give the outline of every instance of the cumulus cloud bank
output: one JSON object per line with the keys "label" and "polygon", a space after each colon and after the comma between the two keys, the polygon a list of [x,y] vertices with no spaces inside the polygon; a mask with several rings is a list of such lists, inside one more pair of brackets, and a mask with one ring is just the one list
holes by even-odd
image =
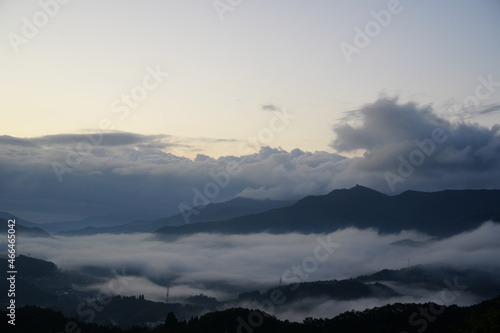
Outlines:
{"label": "cumulus cloud bank", "polygon": [[[84,216],[117,214],[130,216],[130,220],[141,218],[159,218],[178,213],[178,207],[182,203],[192,206],[196,188],[203,192],[206,184],[214,182],[214,177],[226,173],[229,164],[237,164],[238,174],[232,173],[228,184],[219,188],[218,196],[209,199],[213,201],[223,201],[240,196],[266,199],[298,198],[313,193],[325,193],[331,189],[336,163],[345,157],[330,153],[308,153],[297,149],[291,152],[264,147],[257,153],[240,157],[230,156],[215,159],[200,154],[194,161],[163,151],[169,145],[167,136],[141,136],[130,133],[108,133],[101,136],[93,133],[91,137],[84,135],[66,135],[29,139],[2,137],[0,149],[0,186],[1,210],[55,212],[80,214]],[[97,145],[90,145],[89,140],[102,141]]]}
{"label": "cumulus cloud bank", "polygon": [[355,126],[346,123],[334,126],[336,138],[330,145],[340,152],[348,152],[358,150],[364,151],[363,157],[351,159],[350,169],[358,172],[365,177],[371,177],[371,184],[378,179],[376,188],[388,189],[386,176],[389,171],[398,178],[396,192],[408,189],[427,190],[477,188],[498,188],[500,184],[500,126],[496,125],[491,128],[482,127],[477,124],[461,122],[453,123],[437,115],[430,106],[419,106],[413,103],[399,104],[397,99],[382,98],[353,112],[362,123]]}
{"label": "cumulus cloud bank", "polygon": [[130,216],[130,220],[165,217],[179,212],[179,204],[193,205],[194,189],[203,192],[206,185],[215,182],[213,175],[223,175],[231,164],[236,164],[239,172],[231,174],[230,181],[219,188],[213,201],[225,201],[237,196],[264,199],[298,199],[306,195],[323,194],[337,188],[347,188],[359,184],[390,194],[410,189],[429,191],[447,189],[478,188],[500,188],[500,125],[487,128],[471,123],[454,123],[438,116],[430,106],[420,106],[413,103],[401,104],[397,99],[381,98],[350,113],[346,120],[358,119],[357,124],[344,122],[334,127],[335,140],[330,145],[340,153],[362,151],[362,156],[349,158],[330,152],[306,152],[296,149],[289,152],[279,149],[264,147],[252,154],[241,156],[226,156],[215,159],[203,154],[192,160],[169,153],[169,149],[183,143],[168,135],[142,135],[131,133],[65,134],[26,139],[4,136],[0,138],[0,210],[20,212],[71,213],[82,216],[119,214]]}

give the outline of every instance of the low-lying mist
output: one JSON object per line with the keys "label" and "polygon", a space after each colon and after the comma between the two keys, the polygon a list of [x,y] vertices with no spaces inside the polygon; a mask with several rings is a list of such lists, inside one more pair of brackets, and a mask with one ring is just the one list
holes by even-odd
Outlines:
{"label": "low-lying mist", "polygon": [[[18,253],[54,262],[63,270],[69,270],[96,267],[105,272],[115,269],[128,278],[127,287],[122,291],[122,295],[144,295],[147,300],[164,301],[168,285],[171,301],[181,301],[191,295],[203,294],[215,297],[221,301],[237,299],[239,293],[258,289],[262,291],[282,284],[322,280],[345,279],[374,273],[383,269],[401,269],[409,265],[432,264],[442,264],[459,269],[476,269],[500,275],[500,230],[500,225],[487,221],[479,228],[444,239],[434,239],[430,236],[412,231],[403,231],[397,234],[381,234],[372,229],[347,228],[328,234],[300,234],[294,233],[277,235],[264,233],[245,235],[199,234],[186,236],[171,242],[152,240],[151,234],[126,234],[120,235],[102,234],[93,236],[21,239],[18,245]],[[411,295],[386,299],[360,299],[353,301],[334,301],[327,299],[302,299],[274,313],[278,317],[297,320],[309,316],[331,317],[335,314],[352,309],[358,310],[394,302],[439,301],[439,290],[420,290]],[[481,300],[475,295],[465,292],[453,302],[464,305]],[[407,239],[423,242],[412,246],[392,244]],[[86,288],[104,288],[106,283],[83,287]],[[406,292],[405,287],[394,285],[394,290]],[[260,306],[256,304],[237,303],[254,308]],[[0,243],[4,245],[6,240],[2,239]]]}

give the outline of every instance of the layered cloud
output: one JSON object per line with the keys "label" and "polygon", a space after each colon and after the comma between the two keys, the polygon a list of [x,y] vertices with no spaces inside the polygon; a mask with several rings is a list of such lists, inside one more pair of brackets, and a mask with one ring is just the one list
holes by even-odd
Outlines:
{"label": "layered cloud", "polygon": [[[168,153],[168,147],[175,144],[170,136],[146,136],[129,133],[106,133],[83,135],[62,135],[28,139],[1,137],[0,159],[0,196],[2,203],[0,210],[21,211],[72,212],[83,216],[117,214],[130,216],[130,220],[140,218],[158,218],[177,213],[181,202],[192,207],[196,189],[205,192],[205,185],[215,183],[218,187],[216,196],[209,196],[210,201],[222,201],[230,199],[238,195],[257,198],[296,198],[315,193],[325,193],[334,187],[332,183],[336,163],[345,158],[331,153],[309,153],[297,150],[291,152],[265,147],[254,154],[239,157],[231,156],[215,159],[203,154],[192,160]],[[235,167],[228,173],[230,165]]]}
{"label": "layered cloud", "polygon": [[[0,210],[19,212],[70,213],[81,216],[120,214],[130,216],[130,220],[141,218],[158,218],[177,213],[181,204],[194,206],[193,198],[198,190],[212,201],[224,201],[237,196],[264,199],[298,199],[306,195],[323,194],[337,188],[346,188],[360,184],[391,195],[409,189],[431,191],[446,189],[479,188],[500,188],[500,125],[488,128],[467,122],[452,122],[437,115],[430,106],[421,106],[411,103],[402,104],[395,98],[381,98],[375,102],[348,113],[343,122],[334,127],[335,138],[330,146],[340,153],[358,152],[358,157],[346,157],[330,152],[306,152],[296,149],[289,152],[269,147],[256,148],[249,155],[214,158],[201,154],[193,160],[172,154],[175,147],[183,146],[195,150],[193,143],[167,135],[142,135],[122,132],[54,135],[27,139],[4,136],[0,138]],[[264,105],[263,109],[271,109],[273,105]]]}

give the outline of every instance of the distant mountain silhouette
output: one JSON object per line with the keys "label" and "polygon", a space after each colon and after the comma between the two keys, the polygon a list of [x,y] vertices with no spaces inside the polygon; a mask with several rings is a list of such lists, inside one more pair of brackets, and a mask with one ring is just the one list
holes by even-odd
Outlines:
{"label": "distant mountain silhouette", "polygon": [[306,298],[316,297],[319,298],[326,298],[336,300],[353,300],[363,298],[388,298],[402,295],[383,284],[377,282],[372,284],[350,279],[338,281],[337,280],[325,281],[303,282],[295,284],[291,284],[278,287],[271,289],[263,293],[256,291],[241,293],[238,298],[239,301],[263,302],[267,300],[274,299],[278,295],[281,300],[278,305],[287,305],[292,302]]}
{"label": "distant mountain silhouette", "polygon": [[306,233],[317,233],[332,232],[344,227],[375,228],[382,232],[398,232],[404,229],[411,229],[437,236],[448,236],[476,228],[486,220],[500,221],[500,190],[448,190],[437,192],[427,192],[407,191],[395,196],[389,196],[359,185],[349,189],[335,190],[325,195],[305,197],[293,205],[268,211],[227,220],[203,223],[196,223],[174,227],[164,227],[159,229],[156,234],[164,238],[201,232],[236,234],[245,234],[262,232],[279,233],[295,232]]}
{"label": "distant mountain silhouette", "polygon": [[9,219],[16,219],[16,223],[26,227],[41,227],[42,225],[40,224],[31,222],[18,217],[8,212],[1,211],[0,214],[0,219],[8,220]]}
{"label": "distant mountain silhouette", "polygon": [[[16,219],[16,223],[15,228],[16,232],[16,236],[29,237],[43,237],[52,238],[52,236],[44,230],[38,227],[26,227],[18,223],[17,218]],[[5,236],[8,229],[8,219],[6,219],[0,218],[0,232]]]}
{"label": "distant mountain silhouette", "polygon": [[423,247],[434,243],[438,240],[435,238],[424,241],[417,241],[409,239],[405,239],[391,243],[389,244],[391,245],[405,247]]}
{"label": "distant mountain silhouette", "polygon": [[78,220],[66,221],[59,222],[37,223],[31,222],[18,217],[11,213],[2,211],[0,214],[0,218],[7,219],[15,218],[18,223],[26,227],[39,227],[46,231],[50,233],[55,233],[59,231],[81,229],[90,226],[111,226],[121,224],[125,221],[130,220],[128,216],[122,215],[93,216]]}
{"label": "distant mountain silhouette", "polygon": [[129,223],[112,226],[105,226],[101,227],[91,226],[87,226],[83,229],[60,231],[56,235],[67,236],[73,236],[90,235],[102,233],[110,233],[117,234],[126,233],[153,232],[162,227],[167,226],[176,226],[183,225],[187,223],[194,223],[214,221],[233,218],[246,215],[258,213],[270,210],[275,208],[289,206],[297,201],[285,200],[261,200],[242,198],[236,198],[226,202],[210,204],[203,207],[196,207],[184,213],[188,217],[187,221],[181,213],[162,219],[151,221],[137,220]]}
{"label": "distant mountain silhouette", "polygon": [[124,215],[117,214],[119,215],[96,216],[92,216],[88,217],[78,220],[55,222],[45,223],[42,225],[44,229],[52,233],[55,233],[63,231],[77,230],[89,227],[110,227],[122,224],[132,219],[128,216]]}
{"label": "distant mountain silhouette", "polygon": [[451,267],[448,265],[435,264],[431,265],[418,265],[396,270],[385,269],[373,274],[366,275],[355,278],[356,281],[365,282],[395,282],[406,285],[408,287],[415,286],[438,290],[446,286],[444,281],[448,280],[450,284],[454,284],[456,278],[458,284],[466,286],[468,291],[485,298],[493,297],[500,294],[500,282],[497,275],[485,269],[475,268],[477,269],[460,269]]}

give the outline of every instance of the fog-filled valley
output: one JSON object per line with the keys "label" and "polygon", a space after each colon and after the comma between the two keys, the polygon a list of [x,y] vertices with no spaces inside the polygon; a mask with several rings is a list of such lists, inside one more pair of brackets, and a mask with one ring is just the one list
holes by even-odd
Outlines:
{"label": "fog-filled valley", "polygon": [[[18,253],[56,263],[58,273],[69,284],[59,289],[53,286],[46,291],[57,297],[66,296],[74,290],[78,291],[70,306],[59,307],[65,314],[88,319],[90,305],[80,305],[90,299],[100,299],[98,295],[138,297],[147,301],[187,304],[196,304],[194,308],[182,310],[185,318],[211,311],[235,307],[256,308],[266,311],[280,319],[301,322],[305,317],[330,318],[346,311],[367,309],[393,303],[419,303],[432,301],[444,305],[472,305],[500,294],[500,242],[500,224],[485,221],[479,228],[444,238],[439,238],[410,230],[392,234],[382,234],[374,229],[345,228],[328,234],[274,234],[262,233],[243,235],[231,235],[200,233],[184,236],[172,241],[157,239],[150,233],[120,234],[102,234],[86,236],[27,237],[18,241]],[[53,272],[47,276],[25,276],[26,282],[42,288]],[[35,294],[26,294],[25,304],[45,305]],[[119,323],[119,316],[115,313],[114,320]],[[152,321],[160,321],[165,318],[159,317]],[[4,239],[0,246],[7,246]],[[110,320],[101,319],[102,324]],[[121,287],[110,288],[114,284]],[[102,306],[106,312],[107,304]]]}

